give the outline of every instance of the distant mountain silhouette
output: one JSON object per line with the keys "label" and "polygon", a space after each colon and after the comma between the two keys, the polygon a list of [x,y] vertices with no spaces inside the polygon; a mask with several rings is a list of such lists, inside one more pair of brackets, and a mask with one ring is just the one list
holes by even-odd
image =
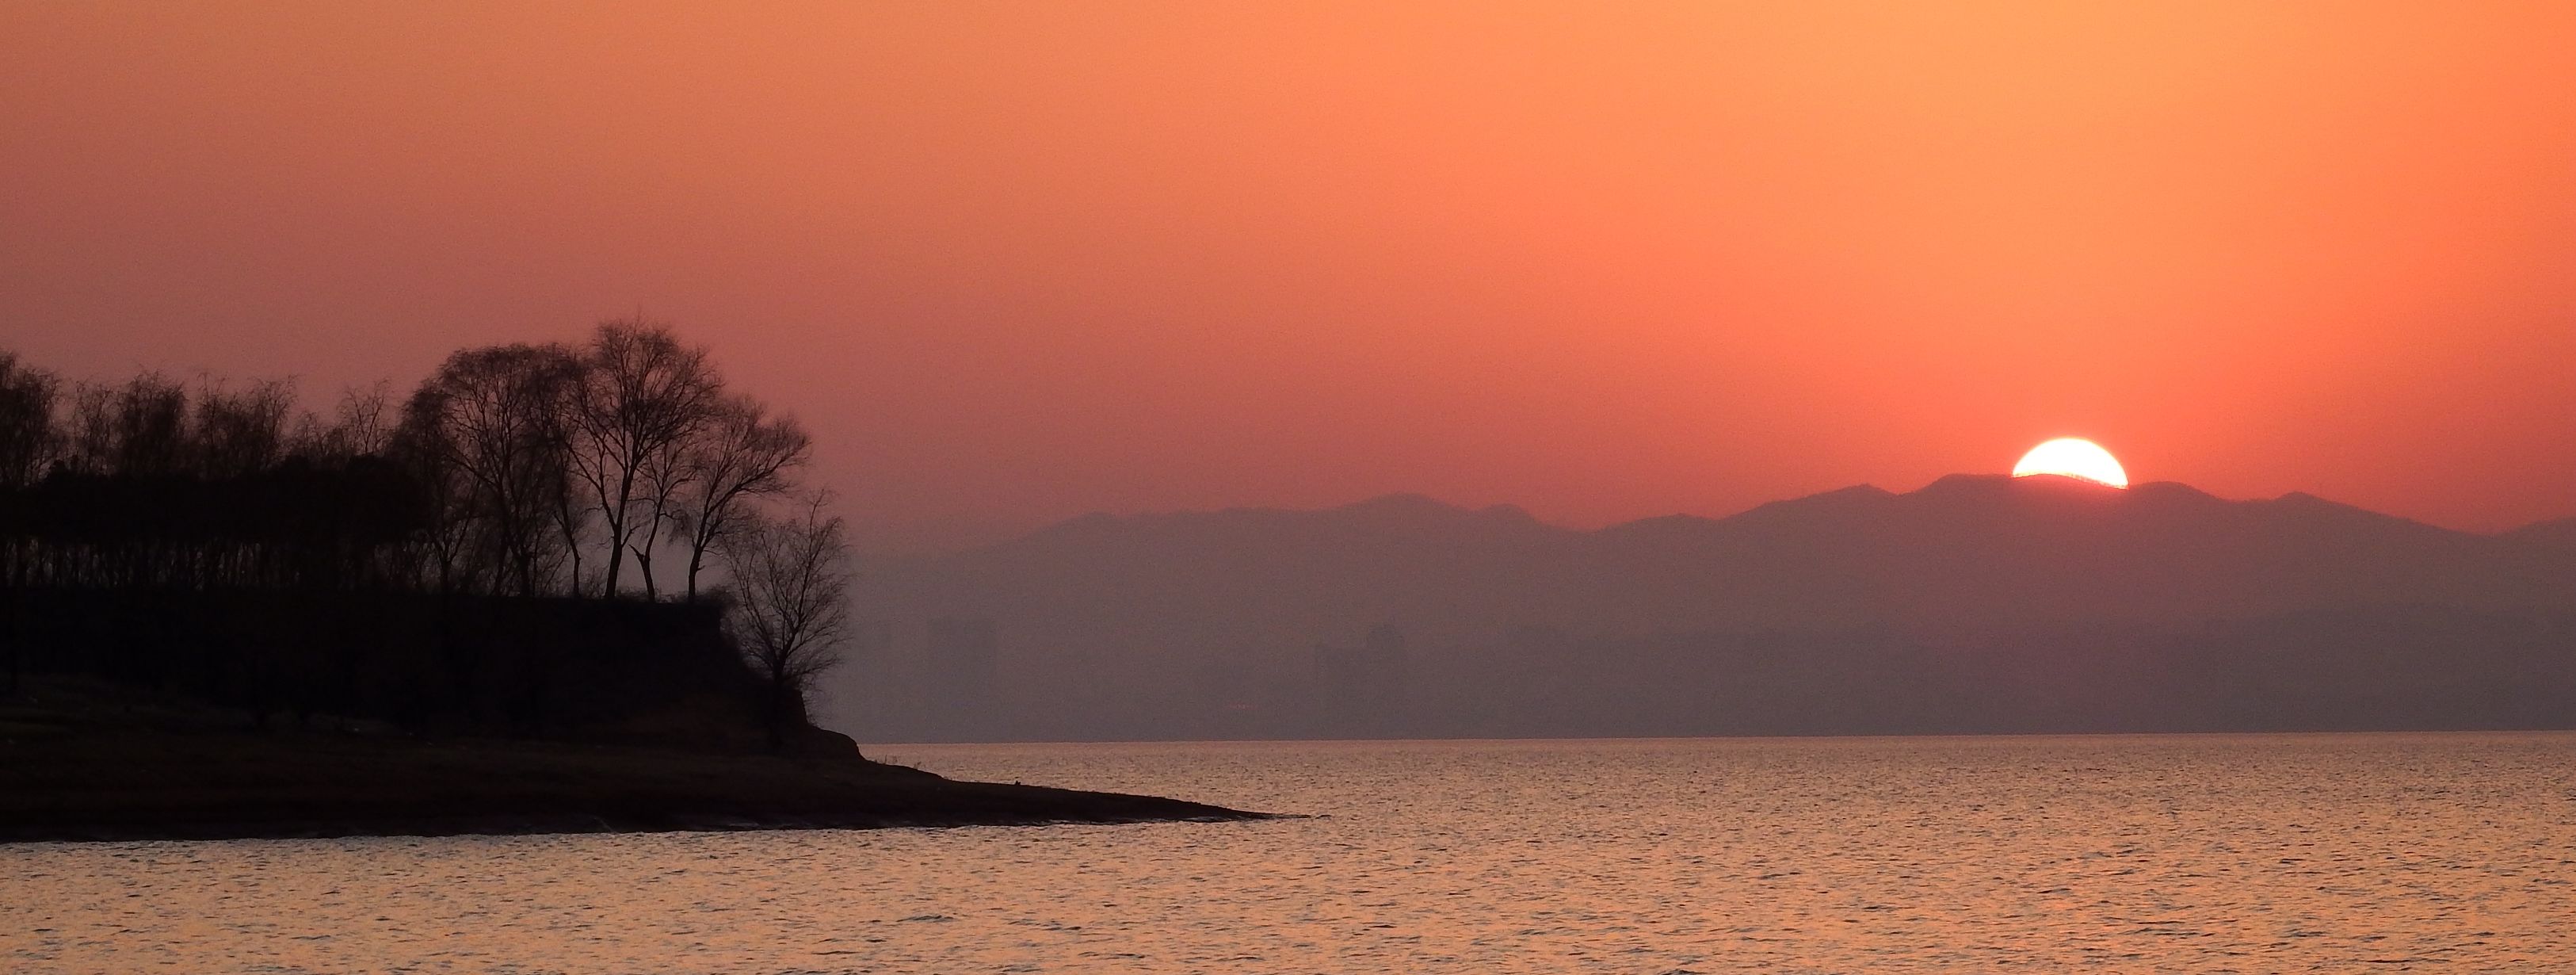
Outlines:
{"label": "distant mountain silhouette", "polygon": [[2542,522],[2504,533],[2501,537],[2511,543],[2564,553],[2576,553],[2576,517]]}
{"label": "distant mountain silhouette", "polygon": [[[1312,674],[1319,646],[1347,646],[1376,624],[1404,630],[1413,688],[1403,711],[1368,724],[1420,734],[1617,734],[2071,727],[2031,700],[1975,701],[2035,674],[2116,698],[2120,681],[2181,665],[2176,642],[2267,638],[2286,645],[2414,606],[2469,634],[2491,619],[2558,619],[2576,610],[2576,518],[2493,536],[2457,532],[2299,494],[2232,502],[2174,482],[2117,489],[2069,478],[1954,475],[1907,494],[1860,486],[1766,505],[1725,518],[1662,516],[1586,532],[1545,525],[1517,508],[1464,509],[1405,494],[1320,511],[1248,510],[1076,519],[998,546],[874,567],[858,596],[863,613],[887,620],[884,641],[854,673],[877,675],[845,708],[863,738],[1344,735]],[[991,620],[1000,649],[991,689],[968,703],[925,697],[945,662],[914,645],[908,628],[935,617]],[[2170,722],[2152,701],[2091,700],[2080,705],[2142,727],[2270,726],[2210,710],[2222,688],[2172,690]],[[2416,676],[2420,660],[2467,652],[2420,613],[2395,629],[2416,635],[2348,668]],[[1769,696],[1697,713],[1690,702],[1765,674]],[[2392,710],[2309,715],[2313,726],[2381,726]],[[2477,725],[2476,708],[2465,704],[2400,725]],[[2533,664],[2576,668],[2576,656],[2543,638]],[[1969,657],[2029,657],[1989,682]],[[1890,683],[1945,687],[1936,701]],[[2556,721],[2537,703],[2517,723]]]}
{"label": "distant mountain silhouette", "polygon": [[2067,478],[1953,475],[1908,495],[1858,488],[1764,506],[1724,520],[1662,519],[1614,527],[1598,534],[1611,556],[1604,570],[1679,583],[1676,600],[1742,593],[1743,601],[1712,603],[1719,614],[1690,624],[1758,620],[1783,625],[1814,623],[1764,611],[1828,594],[1854,619],[1912,626],[2012,625],[2089,620],[2157,622],[2226,618],[2376,602],[2431,603],[2485,608],[2563,603],[2576,584],[2572,567],[2486,537],[2451,531],[2294,493],[2274,500],[2226,501],[2174,482],[2148,483],[2124,490]]}

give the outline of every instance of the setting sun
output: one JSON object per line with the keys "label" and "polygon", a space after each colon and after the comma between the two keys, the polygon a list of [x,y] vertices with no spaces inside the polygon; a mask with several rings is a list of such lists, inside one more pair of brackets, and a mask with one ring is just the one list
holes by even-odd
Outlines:
{"label": "setting sun", "polygon": [[2042,443],[2025,454],[2011,472],[2016,477],[2043,474],[2067,476],[2122,488],[2128,487],[2129,480],[2121,465],[2108,451],[2091,441],[2080,438],[2059,438]]}
{"label": "setting sun", "polygon": [[2183,2],[1122,2],[0,0],[0,753],[0,975],[133,971],[520,969],[1118,970],[1135,975],[1640,969],[2065,971],[2105,960],[2176,975],[2428,965],[2576,973],[2576,425],[2576,0]]}

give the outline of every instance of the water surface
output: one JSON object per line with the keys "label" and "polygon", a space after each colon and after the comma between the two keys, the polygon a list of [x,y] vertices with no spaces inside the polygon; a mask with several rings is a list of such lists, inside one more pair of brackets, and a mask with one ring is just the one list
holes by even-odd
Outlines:
{"label": "water surface", "polygon": [[1425,972],[2568,971],[2576,960],[2576,734],[1911,739],[888,746],[874,752],[956,776],[1139,791],[1322,817],[1254,823],[924,830],[27,845],[0,847],[0,970],[12,972]]}

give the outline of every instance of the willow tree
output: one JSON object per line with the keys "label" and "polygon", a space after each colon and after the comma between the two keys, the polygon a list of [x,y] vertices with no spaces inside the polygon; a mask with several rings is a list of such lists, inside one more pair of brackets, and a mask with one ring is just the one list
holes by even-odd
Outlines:
{"label": "willow tree", "polygon": [[[583,353],[575,395],[567,411],[570,470],[601,521],[607,557],[601,595],[612,598],[618,593],[624,559],[638,538],[638,513],[657,522],[678,484],[666,474],[678,471],[685,446],[711,422],[721,399],[721,383],[703,347],[682,346],[666,325],[631,319],[602,323]],[[648,596],[654,583],[647,577]]]}
{"label": "willow tree", "polygon": [[522,596],[541,593],[565,552],[555,544],[556,516],[570,487],[563,449],[565,403],[580,375],[579,361],[563,346],[514,344],[465,350],[452,355],[406,402],[399,439],[414,458],[431,496],[441,505],[435,529],[443,579],[470,572],[487,573],[494,591],[513,588]]}

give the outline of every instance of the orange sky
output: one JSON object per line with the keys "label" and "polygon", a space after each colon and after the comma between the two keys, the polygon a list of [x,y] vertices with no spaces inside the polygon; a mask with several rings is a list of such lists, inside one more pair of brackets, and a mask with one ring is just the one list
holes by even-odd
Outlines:
{"label": "orange sky", "polygon": [[825,471],[878,544],[952,544],[1087,511],[1330,504],[1402,489],[1584,525],[1677,511],[1711,514],[1862,481],[1907,490],[1949,471],[2004,471],[2026,446],[2062,433],[2100,439],[2142,480],[2183,480],[2230,497],[2305,491],[2460,528],[2495,529],[2576,509],[2576,4],[1944,4],[1220,4],[794,5],[6,4],[0,26],[0,344],[75,376],[163,369],[301,376],[309,395],[382,375],[408,385],[459,344],[575,336],[593,319],[643,309],[716,346],[734,379],[805,417],[824,440]]}

